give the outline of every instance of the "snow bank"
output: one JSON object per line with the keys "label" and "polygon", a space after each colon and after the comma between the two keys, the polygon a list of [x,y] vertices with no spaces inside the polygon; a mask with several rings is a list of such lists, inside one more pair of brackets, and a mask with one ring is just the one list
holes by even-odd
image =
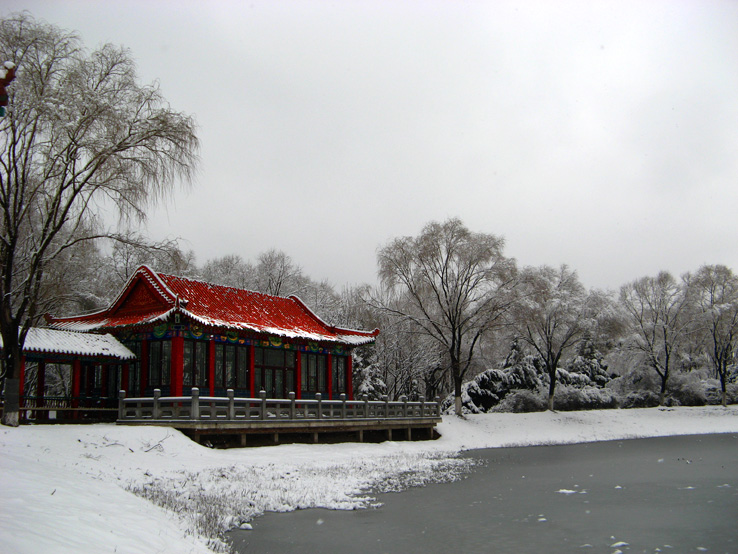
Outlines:
{"label": "snow bank", "polygon": [[555,444],[686,434],[738,432],[738,408],[704,407],[694,408],[614,410],[582,412],[518,414],[497,413],[445,418],[439,428],[443,438],[433,441],[371,444],[299,445],[223,450],[212,450],[197,445],[179,433],[168,428],[103,425],[27,426],[15,429],[0,427],[0,542],[8,552],[26,553],[48,551],[57,553],[116,552],[207,553],[224,547],[220,542],[202,537],[205,528],[240,526],[263,511],[283,511],[312,507],[355,509],[372,503],[371,489],[398,489],[440,479],[454,479],[464,472],[468,461],[454,457],[460,450],[492,447]]}

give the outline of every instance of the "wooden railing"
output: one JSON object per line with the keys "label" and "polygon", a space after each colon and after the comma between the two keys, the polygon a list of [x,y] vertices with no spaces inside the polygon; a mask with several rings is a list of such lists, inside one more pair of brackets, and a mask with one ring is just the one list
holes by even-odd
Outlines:
{"label": "wooden railing", "polygon": [[440,398],[428,402],[422,397],[417,401],[409,401],[403,396],[400,401],[390,401],[385,397],[379,401],[370,401],[366,396],[361,400],[347,400],[345,394],[341,394],[341,400],[322,400],[320,393],[310,400],[297,399],[292,391],[287,399],[267,399],[265,390],[260,392],[259,398],[239,398],[234,396],[234,390],[228,389],[226,397],[200,396],[198,388],[192,388],[192,396],[161,397],[160,391],[156,389],[153,397],[141,398],[126,398],[125,391],[120,391],[118,417],[120,422],[149,421],[250,422],[269,422],[311,420],[418,420],[441,417]]}

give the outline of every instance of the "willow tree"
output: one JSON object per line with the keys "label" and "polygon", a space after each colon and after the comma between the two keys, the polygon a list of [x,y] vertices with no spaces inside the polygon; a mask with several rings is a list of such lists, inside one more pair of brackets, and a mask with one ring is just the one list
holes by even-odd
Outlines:
{"label": "willow tree", "polygon": [[378,255],[379,275],[388,299],[381,307],[413,323],[418,330],[432,338],[446,355],[454,387],[456,414],[461,415],[463,380],[473,362],[475,353],[484,335],[502,322],[502,317],[510,304],[515,281],[515,262],[503,255],[504,240],[494,235],[470,232],[460,220],[454,218],[442,223],[433,222],[426,225],[419,236],[397,238],[381,249]]}
{"label": "willow tree", "polygon": [[146,207],[152,200],[164,198],[178,180],[189,183],[197,160],[198,142],[192,117],[171,109],[156,85],[139,85],[134,62],[128,50],[107,44],[91,52],[85,49],[77,35],[36,20],[25,12],[0,20],[0,59],[16,64],[16,79],[8,89],[10,99],[6,117],[0,119],[0,264],[2,271],[0,282],[0,332],[4,345],[2,358],[5,381],[5,407],[2,423],[18,425],[21,354],[27,331],[40,317],[39,306],[46,268],[67,250],[84,241],[111,235],[102,228],[96,213],[101,204],[116,205],[122,214],[144,220]]}

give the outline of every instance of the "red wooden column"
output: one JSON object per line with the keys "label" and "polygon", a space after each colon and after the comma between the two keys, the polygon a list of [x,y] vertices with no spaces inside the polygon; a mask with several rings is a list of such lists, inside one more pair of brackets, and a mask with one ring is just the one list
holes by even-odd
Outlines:
{"label": "red wooden column", "polygon": [[171,342],[170,379],[170,388],[172,396],[182,396],[183,392],[183,375],[184,353],[184,337],[179,335],[172,337]]}
{"label": "red wooden column", "polygon": [[332,358],[332,354],[329,353],[327,356],[326,366],[327,364],[327,377],[326,375],[327,383],[327,387],[328,399],[333,399],[333,375]]}
{"label": "red wooden column", "polygon": [[211,336],[209,343],[208,368],[209,376],[208,375],[209,388],[209,392],[210,396],[215,396],[215,339]]}
{"label": "red wooden column", "polygon": [[251,398],[256,398],[259,392],[254,390],[255,384],[255,347],[253,344],[249,346],[249,393]]}
{"label": "red wooden column", "polygon": [[297,350],[296,355],[295,381],[295,391],[296,399],[301,399],[302,377],[302,372],[301,351]]}
{"label": "red wooden column", "polygon": [[[43,360],[38,363],[37,369],[36,402],[36,408],[43,408],[44,406],[45,373],[45,360]],[[36,414],[36,419],[47,419],[48,412],[44,411],[38,411]]]}
{"label": "red wooden column", "polygon": [[354,400],[354,396],[352,374],[353,374],[352,369],[353,364],[352,360],[352,356],[350,352],[346,359],[346,381],[347,395],[347,399]]}
{"label": "red wooden column", "polygon": [[148,339],[144,338],[141,343],[140,375],[140,384],[139,382],[140,389],[139,393],[142,398],[145,394],[145,390],[148,385],[149,354],[149,343]]}

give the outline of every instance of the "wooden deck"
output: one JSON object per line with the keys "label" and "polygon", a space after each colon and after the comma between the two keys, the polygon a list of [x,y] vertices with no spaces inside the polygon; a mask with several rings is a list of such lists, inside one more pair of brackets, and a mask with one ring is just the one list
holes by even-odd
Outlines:
{"label": "wooden deck", "polygon": [[276,444],[285,440],[306,440],[319,443],[322,436],[334,440],[407,440],[435,438],[435,425],[441,421],[439,398],[427,403],[422,397],[419,401],[409,401],[405,398],[392,402],[386,399],[380,401],[360,400],[347,400],[343,394],[340,400],[323,400],[319,393],[314,400],[297,400],[292,392],[287,399],[267,399],[263,390],[258,398],[237,398],[231,389],[226,397],[199,396],[199,389],[193,388],[191,396],[162,397],[157,389],[152,398],[126,398],[124,391],[120,393],[117,423],[123,425],[156,425],[170,426],[183,432],[198,442],[230,439],[230,444],[245,446],[253,443],[262,444],[266,441]]}

